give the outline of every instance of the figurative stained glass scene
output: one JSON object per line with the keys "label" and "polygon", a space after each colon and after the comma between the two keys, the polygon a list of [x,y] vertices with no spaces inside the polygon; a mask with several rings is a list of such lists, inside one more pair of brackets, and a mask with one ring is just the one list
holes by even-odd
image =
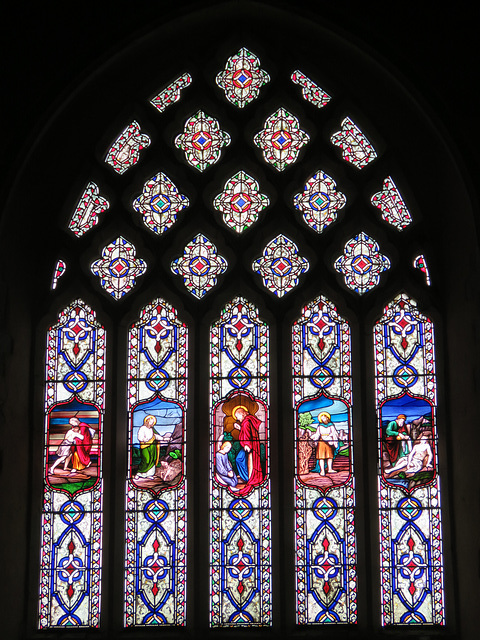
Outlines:
{"label": "figurative stained glass scene", "polygon": [[145,183],[142,194],[133,203],[133,208],[142,215],[145,226],[158,235],[162,234],[176,222],[178,214],[184,209],[189,206],[189,200],[185,195],[181,194],[173,183],[164,173],[160,172]]}
{"label": "figurative stained glass scene", "polygon": [[412,221],[412,217],[401,195],[392,178],[389,176],[384,180],[382,190],[372,196],[371,200],[372,204],[380,209],[382,214],[382,218],[387,222],[398,229],[401,230],[408,226]]}
{"label": "figurative stained glass scene", "polygon": [[305,184],[303,191],[294,196],[294,204],[295,208],[303,213],[303,218],[307,225],[319,233],[323,232],[325,228],[334,222],[337,218],[337,212],[345,206],[346,200],[345,195],[336,189],[336,184],[334,180],[324,172],[320,170],[311,177]]}
{"label": "figurative stained glass scene", "polygon": [[346,243],[343,255],[339,256],[334,265],[336,270],[344,275],[346,285],[351,289],[361,295],[378,285],[380,278],[380,274],[390,268],[390,260],[380,252],[378,243],[363,232],[361,232]]}
{"label": "figurative stained glass scene", "polygon": [[217,120],[200,110],[187,120],[184,127],[184,133],[177,135],[175,139],[175,146],[184,151],[186,161],[193,167],[202,172],[220,159],[222,148],[229,145],[231,140],[230,135],[221,129]]}
{"label": "figurative stained glass scene", "polygon": [[192,81],[191,74],[186,73],[182,75],[151,99],[150,103],[161,113],[169,106],[180,100],[182,90],[189,86]]}
{"label": "figurative stained glass scene", "polygon": [[66,264],[62,259],[58,260],[54,269],[54,273],[52,279],[51,288],[52,290],[56,289],[58,282],[59,278],[63,276],[65,272],[66,268]]}
{"label": "figurative stained glass scene", "polygon": [[82,195],[78,203],[70,221],[68,227],[78,238],[98,224],[99,220],[98,216],[107,210],[110,206],[108,201],[103,197],[99,195],[99,187],[93,182],[89,182]]}
{"label": "figurative stained glass scene", "polygon": [[210,507],[211,529],[211,546],[210,623],[212,627],[228,626],[243,627],[271,625],[271,522],[269,466],[269,333],[267,325],[259,319],[257,309],[243,298],[237,297],[225,306],[218,321],[211,328],[211,413],[210,444],[211,500]]}
{"label": "figurative stained glass scene", "polygon": [[293,324],[293,393],[296,421],[295,445],[296,449],[295,499],[296,517],[295,529],[297,624],[322,624],[355,623],[357,618],[355,508],[351,423],[352,394],[351,375],[351,341],[348,323],[338,315],[335,306],[321,296],[304,307],[301,318]]}
{"label": "figurative stained glass scene", "polygon": [[350,118],[346,117],[341,124],[341,130],[335,133],[331,137],[331,143],[342,149],[342,158],[359,169],[364,168],[377,157],[376,151],[366,137],[358,127]]}
{"label": "figurative stained glass scene", "polygon": [[140,126],[135,120],[127,126],[113,144],[106,155],[105,162],[111,166],[118,174],[122,174],[137,163],[140,158],[140,152],[149,146],[151,141],[148,135],[141,132]]}
{"label": "figurative stained glass scene", "polygon": [[434,327],[430,320],[419,312],[416,302],[402,293],[385,308],[384,314],[375,326],[376,403],[378,420],[380,543],[382,603],[382,625],[403,625],[444,624],[443,565],[440,486],[438,474],[436,418],[436,383],[434,341]]}
{"label": "figurative stained glass scene", "polygon": [[413,263],[414,267],[420,270],[424,273],[426,283],[429,287],[431,285],[431,281],[429,271],[425,257],[422,253],[414,259]]}
{"label": "figurative stained glass scene", "polygon": [[136,283],[136,278],[144,274],[147,266],[145,261],[136,257],[136,251],[134,245],[121,236],[103,248],[102,258],[92,263],[91,268],[92,273],[100,278],[102,287],[115,299],[120,299],[134,287]]}
{"label": "figurative stained glass scene", "polygon": [[58,323],[50,328],[47,335],[47,349],[45,403],[44,492],[42,523],[42,546],[40,576],[39,628],[71,627],[98,627],[100,622],[100,589],[102,566],[102,424],[105,399],[105,331],[96,321],[95,314],[82,300],[77,300],[59,314]]}
{"label": "figurative stained glass scene", "polygon": [[142,310],[140,320],[129,330],[128,347],[129,463],[127,480],[125,586],[125,626],[185,625],[186,620],[186,535],[185,422],[187,395],[187,327],[178,320],[174,308],[158,298]]}
{"label": "figurative stained glass scene", "polygon": [[260,68],[260,59],[245,48],[241,48],[238,53],[232,56],[228,59],[224,70],[217,75],[216,80],[218,86],[222,88],[228,101],[240,108],[244,107],[253,100],[257,98],[261,87],[270,81],[270,77],[267,72]]}
{"label": "figurative stained glass scene", "polygon": [[298,249],[297,245],[283,234],[280,234],[267,244],[261,257],[254,261],[252,265],[252,269],[261,276],[265,287],[279,297],[282,297],[298,284],[300,275],[307,272],[309,268],[309,263],[307,259],[299,255]]}
{"label": "figurative stained glass scene", "polygon": [[270,203],[268,196],[260,192],[258,182],[244,171],[239,171],[226,182],[223,191],[215,197],[213,204],[214,208],[223,213],[223,222],[238,233],[243,232],[257,220],[259,215]]}
{"label": "figurative stained glass scene", "polygon": [[215,246],[210,242],[206,236],[198,234],[185,247],[183,256],[176,259],[172,262],[171,267],[172,272],[177,275],[182,276],[186,288],[197,298],[202,298],[210,289],[216,285],[218,276],[224,273],[227,269],[227,262],[224,257],[218,254]]}
{"label": "figurative stained glass scene", "polygon": [[302,87],[302,95],[304,99],[319,108],[326,106],[331,99],[329,95],[308,77],[300,71],[296,69],[291,76],[291,80],[296,84]]}
{"label": "figurative stained glass scene", "polygon": [[268,163],[275,167],[278,171],[282,171],[297,160],[300,150],[310,139],[309,135],[301,129],[298,119],[282,107],[268,117],[264,125],[264,129],[256,134],[254,138],[254,143],[262,150],[264,159]]}

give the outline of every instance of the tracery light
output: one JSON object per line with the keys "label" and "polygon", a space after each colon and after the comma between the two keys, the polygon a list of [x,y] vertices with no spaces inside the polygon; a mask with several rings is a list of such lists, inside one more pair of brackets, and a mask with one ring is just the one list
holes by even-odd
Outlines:
{"label": "tracery light", "polygon": [[320,233],[329,225],[333,223],[337,217],[337,211],[344,207],[346,202],[346,198],[344,194],[336,189],[336,182],[323,171],[319,170],[305,184],[303,191],[294,196],[294,205],[296,209],[302,211],[305,222],[314,230]]}
{"label": "tracery light", "polygon": [[59,259],[56,264],[54,271],[54,273],[52,279],[51,288],[52,290],[56,289],[58,282],[59,278],[63,276],[65,272],[66,268],[66,264],[63,260]]}
{"label": "tracery light", "polygon": [[136,258],[136,251],[135,246],[120,235],[118,238],[104,247],[102,251],[102,258],[92,263],[91,268],[92,273],[100,278],[102,287],[111,295],[116,299],[120,299],[134,287],[136,283],[136,278],[144,274],[148,265],[142,258]]}
{"label": "tracery light", "polygon": [[178,135],[175,139],[175,146],[185,152],[185,158],[190,165],[200,171],[204,171],[208,167],[217,162],[220,158],[222,148],[229,145],[231,140],[230,135],[226,132],[220,129],[220,125],[216,119],[200,110],[185,122],[184,133]]}
{"label": "tracery light", "polygon": [[383,183],[382,191],[375,193],[371,199],[372,204],[380,209],[382,213],[382,218],[387,222],[398,229],[401,230],[408,226],[412,221],[412,217],[401,195],[392,178],[388,176]]}
{"label": "tracery light", "polygon": [[209,241],[207,237],[201,234],[197,234],[185,247],[183,256],[175,259],[171,265],[171,269],[174,274],[182,276],[186,287],[195,297],[200,298],[204,296],[217,282],[217,277],[225,272],[227,268],[227,262],[224,257],[218,254],[215,245]]}
{"label": "tracery light", "polygon": [[331,99],[331,96],[299,70],[295,70],[291,76],[292,81],[296,84],[302,87],[302,95],[304,99],[319,108],[326,106]]}
{"label": "tracery light", "polygon": [[142,215],[144,224],[151,230],[158,235],[162,234],[176,222],[178,214],[184,209],[189,206],[189,200],[185,195],[181,194],[171,180],[164,173],[159,172],[144,184],[142,195],[133,201],[133,208]]}
{"label": "tracery light", "polygon": [[376,403],[378,422],[378,484],[380,531],[380,549],[382,604],[382,625],[402,625],[445,624],[444,607],[440,480],[438,476],[436,410],[436,387],[434,329],[432,321],[419,312],[416,302],[403,293],[385,307],[384,313],[374,328]]}
{"label": "tracery light", "polygon": [[240,233],[245,230],[257,220],[260,212],[268,206],[270,202],[268,196],[260,192],[258,182],[244,171],[239,171],[226,182],[223,191],[214,198],[213,205],[215,208],[223,213],[223,219],[226,225]]}
{"label": "tracery light", "polygon": [[288,166],[297,160],[300,150],[310,139],[309,135],[301,129],[298,119],[282,107],[269,116],[265,122],[264,129],[256,134],[254,138],[254,143],[262,150],[265,161],[275,167],[278,171],[282,171]]}
{"label": "tracery light", "polygon": [[335,133],[331,137],[331,142],[342,149],[342,155],[343,159],[360,169],[364,168],[377,157],[377,153],[369,141],[356,124],[347,116],[341,123],[341,130]]}
{"label": "tracery light", "polygon": [[253,262],[252,269],[262,277],[264,286],[279,297],[283,297],[289,291],[294,287],[298,285],[300,275],[307,272],[309,268],[309,263],[307,259],[299,255],[297,245],[287,237],[280,233],[265,246],[262,256]]}
{"label": "tracery light", "polygon": [[99,187],[93,182],[89,182],[82,195],[78,203],[70,221],[68,227],[78,238],[98,224],[99,220],[98,216],[109,208],[110,205],[106,198],[99,195]]}
{"label": "tracery light", "polygon": [[346,243],[343,255],[339,256],[334,264],[335,269],[344,275],[345,279],[345,283],[348,287],[361,295],[373,288],[379,283],[381,273],[390,268],[390,260],[384,255],[380,251],[378,243],[362,231]]}
{"label": "tracery light", "polygon": [[156,108],[161,114],[169,106],[180,100],[181,95],[181,91],[190,85],[192,81],[192,76],[188,73],[184,73],[150,100],[150,104]]}
{"label": "tracery light", "polygon": [[237,53],[228,59],[224,70],[217,75],[216,80],[217,85],[222,88],[228,101],[240,108],[244,107],[253,100],[257,98],[261,87],[270,81],[270,75],[260,67],[260,59],[246,48],[241,48]]}
{"label": "tracery light", "polygon": [[269,461],[269,327],[259,319],[257,309],[244,298],[236,297],[225,306],[218,321],[210,327],[210,345],[211,390],[210,395],[211,418],[210,435],[210,516],[211,530],[210,563],[210,625],[216,627],[236,627],[269,626],[272,622],[271,553],[271,527]]}
{"label": "tracery light", "polygon": [[137,163],[140,157],[140,152],[149,146],[151,141],[148,135],[141,132],[139,123],[134,121],[126,127],[113,144],[107,153],[105,160],[117,173],[122,174]]}
{"label": "tracery light", "polygon": [[424,273],[425,277],[426,283],[429,287],[431,285],[431,281],[429,271],[425,257],[423,254],[421,254],[415,258],[413,262],[414,267],[420,270]]}

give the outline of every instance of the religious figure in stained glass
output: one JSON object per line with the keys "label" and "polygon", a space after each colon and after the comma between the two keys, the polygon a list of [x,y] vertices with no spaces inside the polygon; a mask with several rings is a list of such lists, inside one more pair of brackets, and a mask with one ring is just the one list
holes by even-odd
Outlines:
{"label": "religious figure in stained glass", "polygon": [[342,149],[342,158],[359,169],[364,168],[377,157],[376,151],[363,133],[355,123],[350,118],[346,117],[341,124],[342,129],[331,136],[331,142]]}
{"label": "religious figure in stained glass", "polygon": [[228,59],[224,70],[217,75],[216,80],[218,86],[222,88],[228,101],[240,108],[244,107],[253,100],[257,98],[261,87],[271,80],[267,72],[261,69],[259,58],[245,48],[241,48],[237,53]]}
{"label": "religious figure in stained glass", "polygon": [[282,171],[297,160],[300,150],[311,139],[305,131],[301,129],[298,119],[284,108],[281,107],[265,120],[264,129],[257,133],[254,138],[254,143],[262,150],[265,161],[275,167],[278,171]]}

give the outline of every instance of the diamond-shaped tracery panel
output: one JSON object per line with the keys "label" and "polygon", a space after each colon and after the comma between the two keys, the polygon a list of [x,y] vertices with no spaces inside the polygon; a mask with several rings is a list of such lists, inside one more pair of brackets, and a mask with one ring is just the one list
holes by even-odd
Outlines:
{"label": "diamond-shaped tracery panel", "polygon": [[262,150],[265,161],[275,167],[278,171],[282,171],[289,165],[296,161],[301,148],[310,140],[309,135],[301,129],[297,118],[281,107],[268,118],[265,123],[264,129],[256,134],[254,138],[254,143]]}
{"label": "diamond-shaped tracery panel", "polygon": [[135,286],[137,277],[144,274],[147,266],[145,261],[136,257],[136,251],[134,245],[121,236],[106,246],[102,251],[102,258],[92,263],[91,268],[93,274],[101,278],[101,286],[111,295],[116,299],[120,299]]}
{"label": "diamond-shaped tracery panel", "polygon": [[182,149],[185,153],[185,157],[188,163],[200,171],[204,171],[208,167],[218,161],[220,157],[222,148],[229,145],[231,140],[230,135],[226,132],[220,129],[220,125],[216,119],[200,110],[188,119],[185,124],[183,133],[178,135],[175,139],[175,144],[177,148]]}
{"label": "diamond-shaped tracery panel", "polygon": [[156,234],[161,234],[175,223],[178,213],[189,205],[189,200],[185,195],[181,194],[173,183],[164,173],[160,172],[147,181],[144,186],[142,195],[133,202],[133,208],[143,216],[144,224]]}
{"label": "diamond-shaped tracery panel", "polygon": [[216,247],[210,242],[206,236],[198,234],[185,247],[183,256],[174,260],[171,265],[172,272],[183,277],[185,286],[195,297],[200,298],[204,296],[217,282],[217,276],[225,272],[227,268],[227,262],[221,255],[217,254]]}
{"label": "diamond-shaped tracery panel", "polygon": [[343,159],[360,169],[366,166],[377,157],[377,153],[367,138],[353,121],[347,116],[341,123],[342,129],[331,136],[331,142],[342,149],[342,155]]}
{"label": "diamond-shaped tracery panel", "polygon": [[338,257],[334,265],[336,270],[344,275],[345,279],[345,283],[348,287],[361,295],[371,289],[379,283],[380,274],[390,268],[390,260],[380,252],[378,243],[363,232],[360,233],[348,241],[345,246],[344,254]]}
{"label": "diamond-shaped tracery panel", "polygon": [[245,48],[241,48],[238,53],[232,56],[228,59],[224,70],[217,75],[216,80],[217,84],[224,90],[226,98],[233,104],[238,107],[242,108],[250,102],[258,97],[260,88],[271,79],[267,72],[260,68],[260,62],[257,56],[256,56]]}
{"label": "diamond-shaped tracery panel", "polygon": [[308,271],[309,267],[309,263],[307,259],[299,255],[297,245],[281,233],[265,246],[262,257],[254,261],[251,268],[262,277],[264,286],[280,298],[297,285],[298,285],[300,275]]}
{"label": "diamond-shaped tracery panel", "polygon": [[257,181],[249,175],[243,171],[239,171],[227,181],[222,192],[216,196],[213,202],[213,206],[219,211],[223,213],[223,219],[226,225],[227,225],[239,233],[245,230],[258,219],[259,213],[269,205],[269,199],[266,195],[259,192],[259,186]]}
{"label": "diamond-shaped tracery panel", "polygon": [[343,207],[346,202],[346,198],[344,194],[336,190],[336,182],[324,172],[320,170],[307,181],[302,191],[294,196],[294,205],[298,210],[302,211],[304,220],[311,228],[320,233],[329,225],[335,221],[337,217],[337,211]]}

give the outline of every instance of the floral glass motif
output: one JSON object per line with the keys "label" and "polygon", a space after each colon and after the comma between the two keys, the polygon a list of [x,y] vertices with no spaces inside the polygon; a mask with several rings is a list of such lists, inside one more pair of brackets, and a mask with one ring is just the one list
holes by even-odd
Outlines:
{"label": "floral glass motif", "polygon": [[382,214],[382,218],[387,222],[398,229],[401,230],[408,226],[412,221],[412,217],[401,195],[392,178],[389,176],[384,181],[382,191],[375,193],[371,199],[371,203],[380,209]]}
{"label": "floral glass motif", "polygon": [[192,81],[191,74],[185,73],[170,84],[150,100],[150,102],[161,114],[169,106],[180,100],[181,92],[184,88],[188,87]]}
{"label": "floral glass motif", "polygon": [[208,167],[218,161],[220,157],[222,148],[229,145],[231,140],[230,135],[226,132],[220,129],[220,125],[216,119],[200,110],[185,122],[184,133],[178,135],[175,139],[175,146],[185,152],[185,157],[188,163],[200,171],[204,171]]}
{"label": "floral glass motif", "polygon": [[331,136],[331,142],[342,149],[342,156],[344,160],[352,164],[359,169],[362,169],[377,157],[376,151],[366,137],[350,118],[346,117],[341,124],[342,129]]}
{"label": "floral glass motif", "polygon": [[44,494],[43,499],[40,586],[39,628],[99,627],[100,605],[102,562],[102,421],[105,403],[105,330],[97,323],[95,313],[82,300],[76,300],[59,314],[57,323],[47,331],[45,403]]}
{"label": "floral glass motif", "polygon": [[336,220],[338,210],[344,207],[346,202],[346,198],[344,194],[336,189],[336,184],[334,180],[324,172],[320,170],[307,181],[302,191],[294,196],[294,207],[303,213],[303,217],[308,226],[319,233]]}
{"label": "floral glass motif", "polygon": [[431,285],[431,281],[428,267],[426,262],[425,255],[421,254],[415,258],[413,262],[414,267],[420,270],[424,273],[425,277],[426,283],[429,287]]}
{"label": "floral glass motif", "polygon": [[384,314],[376,324],[374,330],[376,401],[378,424],[378,484],[380,532],[380,548],[382,625],[445,625],[444,608],[442,536],[440,482],[438,473],[436,411],[436,383],[434,341],[434,328],[431,320],[419,312],[416,303],[405,294],[401,294],[385,307]]}
{"label": "floral glass motif", "polygon": [[257,98],[261,87],[270,81],[270,77],[267,72],[260,68],[260,59],[245,48],[241,48],[238,53],[232,56],[228,59],[224,70],[217,75],[216,80],[218,86],[222,88],[228,101],[240,108],[245,107],[248,103]]}
{"label": "floral glass motif", "polygon": [[57,262],[54,270],[54,274],[52,278],[52,282],[51,287],[52,290],[56,289],[58,283],[58,279],[64,275],[66,269],[66,265],[64,261],[60,259]]}
{"label": "floral glass motif", "polygon": [[258,219],[259,213],[268,206],[270,202],[267,196],[259,192],[259,186],[256,180],[243,171],[239,171],[227,181],[222,192],[216,196],[213,202],[213,206],[222,213],[225,224],[239,233],[245,230]]}
{"label": "floral glass motif", "polygon": [[227,268],[227,260],[217,253],[215,245],[209,241],[207,237],[201,234],[197,234],[185,247],[183,256],[174,260],[171,265],[172,272],[183,277],[185,286],[195,297],[200,298],[204,296],[217,282],[217,277],[225,272]]}
{"label": "floral glass motif", "polygon": [[211,378],[210,475],[211,481],[210,502],[210,624],[214,627],[237,627],[270,626],[272,621],[271,552],[271,522],[269,457],[269,327],[259,319],[257,309],[244,298],[236,297],[225,306],[218,321],[210,327],[210,358]]}
{"label": "floral glass motif", "polygon": [[70,221],[68,227],[77,237],[80,237],[96,225],[99,221],[98,216],[109,208],[109,202],[103,197],[99,195],[99,187],[93,182],[89,182],[78,203]]}
{"label": "floral glass motif", "polygon": [[185,435],[185,421],[187,398],[187,326],[178,320],[175,309],[162,299],[156,299],[141,311],[139,321],[131,326],[128,337],[128,365],[129,457],[126,490],[125,619],[126,626],[186,625],[186,550],[187,530],[185,466],[186,462]]}
{"label": "floral glass motif", "polygon": [[187,197],[179,192],[177,188],[173,183],[164,173],[160,172],[147,181],[144,186],[142,195],[133,202],[133,208],[142,215],[144,224],[155,233],[159,235],[172,226],[176,221],[178,213],[190,205]]}
{"label": "floral glass motif", "polygon": [[295,446],[296,450],[295,500],[296,514],[295,525],[297,624],[324,624],[355,623],[357,618],[355,507],[351,416],[352,402],[351,361],[351,337],[348,323],[338,315],[335,306],[321,296],[304,307],[300,318],[293,324],[292,335],[293,357],[293,394],[296,422]]}
{"label": "floral glass motif", "polygon": [[149,146],[151,141],[147,134],[141,133],[140,126],[135,120],[129,125],[128,125],[116,140],[108,152],[105,160],[118,174],[122,174],[137,163],[139,159],[141,151]]}
{"label": "floral glass motif", "polygon": [[144,274],[147,266],[144,260],[136,257],[136,251],[134,245],[121,236],[120,236],[102,249],[102,259],[93,262],[91,266],[92,273],[100,278],[102,287],[111,295],[116,299],[120,299],[134,287],[136,283],[136,278]]}
{"label": "floral glass motif", "polygon": [[298,285],[300,275],[307,272],[309,268],[309,263],[307,259],[299,255],[297,245],[283,234],[280,234],[267,244],[263,252],[262,257],[254,261],[251,268],[262,277],[264,286],[280,298],[287,293],[293,288]]}
{"label": "floral glass motif", "polygon": [[319,108],[326,106],[331,99],[331,96],[322,89],[315,83],[300,71],[297,70],[292,73],[291,78],[294,83],[302,87],[302,95],[304,99]]}
{"label": "floral glass motif", "polygon": [[345,279],[345,283],[348,287],[361,295],[373,288],[379,283],[381,273],[390,268],[390,260],[380,252],[378,243],[363,232],[361,232],[346,243],[343,255],[338,258],[334,264],[335,269],[344,275]]}
{"label": "floral glass motif", "polygon": [[262,150],[265,161],[275,167],[278,171],[282,171],[289,165],[295,162],[301,149],[310,139],[309,135],[301,129],[297,118],[281,107],[268,118],[265,122],[264,129],[254,136],[254,143]]}

